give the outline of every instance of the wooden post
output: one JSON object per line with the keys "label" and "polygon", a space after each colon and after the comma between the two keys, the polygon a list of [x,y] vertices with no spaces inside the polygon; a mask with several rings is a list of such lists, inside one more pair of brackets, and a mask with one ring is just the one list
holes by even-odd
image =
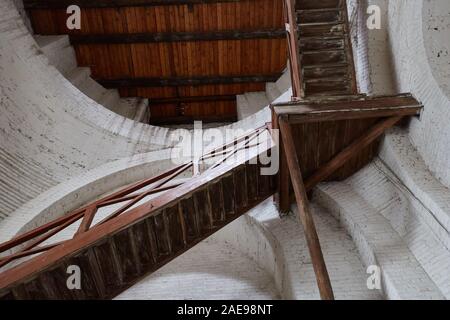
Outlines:
{"label": "wooden post", "polygon": [[[290,212],[290,206],[291,202],[290,195],[290,182],[289,171],[287,166],[287,162],[282,142],[279,146],[279,173],[277,176],[277,191],[274,197],[275,202],[279,211],[280,215]],[[273,121],[272,124],[274,130],[279,130],[278,118],[274,111],[272,111],[272,117]]]}
{"label": "wooden post", "polygon": [[304,229],[308,246],[314,269],[321,297],[324,300],[334,300],[334,297],[329,277],[323,256],[319,240],[311,213],[310,213],[306,191],[303,180],[291,130],[290,124],[284,119],[280,117],[279,124],[281,130],[282,140],[287,160],[289,170],[297,204],[298,205],[299,217]]}

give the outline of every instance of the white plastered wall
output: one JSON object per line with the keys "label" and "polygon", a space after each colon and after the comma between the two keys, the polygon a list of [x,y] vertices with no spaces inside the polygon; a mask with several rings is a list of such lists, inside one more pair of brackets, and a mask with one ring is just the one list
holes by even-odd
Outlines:
{"label": "white plastered wall", "polygon": [[448,124],[450,120],[450,97],[448,88],[450,64],[448,52],[450,45],[450,38],[448,34],[450,22],[450,3],[445,0],[397,0],[388,2],[388,14],[387,21],[384,25],[388,32],[388,41],[386,45],[389,49],[391,58],[390,65],[392,69],[394,87],[397,92],[411,92],[426,106],[420,119],[413,119],[410,126],[410,138],[431,172],[446,186],[450,187],[450,128]]}

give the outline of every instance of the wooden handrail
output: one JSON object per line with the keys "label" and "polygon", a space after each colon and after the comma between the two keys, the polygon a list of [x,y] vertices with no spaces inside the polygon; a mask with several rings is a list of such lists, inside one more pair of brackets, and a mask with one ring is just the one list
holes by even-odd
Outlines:
{"label": "wooden handrail", "polygon": [[295,4],[296,0],[285,0],[284,5],[284,15],[287,32],[287,36],[289,55],[289,61],[291,73],[291,77],[293,94],[293,98],[304,97],[304,90],[302,82],[301,65],[301,55],[299,51],[298,31],[298,27],[295,15]]}

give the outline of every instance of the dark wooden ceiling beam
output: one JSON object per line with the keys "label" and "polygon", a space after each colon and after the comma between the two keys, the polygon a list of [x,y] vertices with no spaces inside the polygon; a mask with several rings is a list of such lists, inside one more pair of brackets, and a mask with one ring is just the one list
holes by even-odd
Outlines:
{"label": "dark wooden ceiling beam", "polygon": [[149,99],[149,105],[168,104],[188,103],[203,102],[226,101],[235,101],[236,99],[236,95],[212,95],[210,96],[197,96],[183,97],[163,98],[153,99]]}
{"label": "dark wooden ceiling beam", "polygon": [[151,117],[149,123],[149,124],[154,125],[169,125],[186,124],[190,124],[196,121],[201,121],[205,123],[214,123],[237,122],[237,115],[214,115],[196,116],[192,116],[178,115],[180,116],[162,117]]}
{"label": "dark wooden ceiling beam", "polygon": [[108,44],[141,43],[171,42],[194,41],[207,41],[230,40],[263,39],[283,39],[286,35],[286,31],[283,29],[272,29],[270,30],[262,30],[248,31],[234,30],[226,31],[204,32],[182,32],[160,33],[143,33],[121,34],[84,34],[70,35],[70,40],[72,44]]}
{"label": "dark wooden ceiling beam", "polygon": [[120,7],[143,6],[151,6],[174,5],[184,5],[220,3],[233,2],[238,2],[242,0],[23,0],[25,9],[57,9],[66,8],[71,5],[77,5],[82,8],[109,8]]}
{"label": "dark wooden ceiling beam", "polygon": [[277,72],[276,74],[256,75],[223,76],[207,77],[195,77],[187,78],[183,77],[163,78],[132,78],[110,79],[96,79],[96,81],[106,88],[135,87],[160,87],[183,86],[213,85],[216,84],[228,84],[251,83],[270,82],[274,82],[280,78],[282,74]]}

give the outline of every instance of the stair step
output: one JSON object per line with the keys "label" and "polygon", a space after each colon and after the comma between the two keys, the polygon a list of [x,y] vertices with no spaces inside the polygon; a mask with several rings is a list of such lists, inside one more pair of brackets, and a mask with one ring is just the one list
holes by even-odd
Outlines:
{"label": "stair step", "polygon": [[137,98],[136,101],[136,109],[135,114],[133,120],[138,122],[147,123],[149,122],[150,113],[149,110],[149,100],[144,98]]}
{"label": "stair step", "polygon": [[344,0],[323,0],[319,1],[315,0],[303,0],[301,1],[297,1],[296,4],[296,10],[309,10],[326,9],[339,8],[343,8],[344,4]]}
{"label": "stair step", "polygon": [[93,79],[89,77],[88,79],[79,85],[81,86],[77,87],[86,95],[92,99],[97,102],[101,100],[102,97],[106,94],[108,90],[103,87],[94,80]]}
{"label": "stair step", "polygon": [[346,64],[327,64],[323,65],[310,66],[303,68],[303,75],[305,79],[314,79],[331,77],[336,76],[347,76],[349,73],[349,66]]}
{"label": "stair step", "polygon": [[323,23],[321,24],[306,24],[302,26],[299,26],[299,35],[300,39],[303,37],[323,37],[338,36],[342,36],[346,35],[346,25],[343,23]]}
{"label": "stair step", "polygon": [[98,101],[98,103],[102,105],[111,110],[118,102],[118,101],[120,98],[119,94],[118,94],[117,90],[113,89],[110,89],[106,91]]}
{"label": "stair step", "polygon": [[338,37],[336,38],[325,39],[321,38],[312,38],[300,41],[299,42],[300,51],[310,51],[333,50],[340,50],[345,49],[345,39],[342,37]]}
{"label": "stair step", "polygon": [[314,193],[314,201],[324,207],[340,221],[342,225],[351,236],[356,245],[365,266],[374,265],[379,266],[382,273],[381,279],[382,283],[382,288],[387,299],[397,300],[438,299],[443,299],[442,293],[423,268],[409,249],[407,245],[385,217],[356,192],[349,184],[340,182],[320,185]]}
{"label": "stair step", "polygon": [[344,9],[342,8],[337,7],[333,7],[331,8],[312,9],[297,9],[296,12],[297,16],[299,14],[310,14],[319,13],[336,12],[340,12]]}
{"label": "stair step", "polygon": [[320,22],[316,21],[310,22],[298,22],[298,24],[299,28],[316,27],[327,27],[332,28],[336,26],[342,25],[344,22],[341,20],[337,21],[328,21]]}
{"label": "stair step", "polygon": [[237,96],[237,105],[238,119],[243,119],[249,116],[258,112],[270,104],[270,102],[266,94],[263,90],[262,92],[251,92],[240,95]]}
{"label": "stair step", "polygon": [[75,52],[70,43],[67,36],[41,36],[37,35],[39,36],[35,36],[35,40],[45,55],[48,59],[49,63],[59,70],[62,74],[66,75],[72,71],[73,69],[77,67]]}
{"label": "stair step", "polygon": [[347,55],[345,50],[323,50],[319,51],[307,51],[302,54],[302,59],[301,64],[307,66],[311,66],[329,64],[336,64],[347,63]]}
{"label": "stair step", "polygon": [[321,89],[316,91],[318,92],[313,92],[306,90],[305,91],[306,95],[308,95],[308,98],[315,99],[320,99],[324,97],[333,96],[337,96],[335,97],[342,96],[347,96],[352,94],[351,89],[347,89],[331,90],[326,91],[321,88],[319,88]]}
{"label": "stair step", "polygon": [[319,100],[323,103],[328,102],[342,101],[346,101],[347,100],[352,101],[365,98],[366,96],[365,94],[361,94],[355,95],[350,94],[348,95],[339,95],[319,96],[312,96],[308,97],[303,100],[305,103],[309,101],[312,103],[317,103],[317,100]]}
{"label": "stair step", "polygon": [[291,77],[290,70],[289,68],[285,70],[283,74],[276,82],[277,89],[278,89],[281,94],[285,93],[291,86]]}
{"label": "stair step", "polygon": [[276,83],[272,82],[270,83],[266,83],[266,94],[269,100],[269,102],[273,102],[275,100],[282,94],[279,90]]}
{"label": "stair step", "polygon": [[73,85],[77,87],[82,85],[90,76],[90,68],[84,67],[80,67],[76,68],[68,74],[67,78]]}
{"label": "stair step", "polygon": [[310,84],[315,84],[328,83],[332,84],[335,83],[337,84],[345,82],[350,80],[346,77],[342,77],[336,76],[334,77],[326,77],[311,79],[305,79],[305,83]]}
{"label": "stair step", "polygon": [[308,11],[298,12],[296,18],[296,22],[301,25],[305,24],[316,23],[335,23],[342,22],[344,17],[341,10],[329,10],[325,12],[313,11],[315,12]]}
{"label": "stair step", "polygon": [[64,35],[48,35],[50,36],[35,35],[34,38],[37,43],[39,46],[43,51],[51,49],[63,48],[69,46],[70,46],[70,42],[68,36]]}
{"label": "stair step", "polygon": [[309,79],[305,79],[304,84],[305,91],[306,95],[347,95],[352,94],[352,84],[351,79],[349,79],[347,75],[343,76],[331,77],[325,78]]}

